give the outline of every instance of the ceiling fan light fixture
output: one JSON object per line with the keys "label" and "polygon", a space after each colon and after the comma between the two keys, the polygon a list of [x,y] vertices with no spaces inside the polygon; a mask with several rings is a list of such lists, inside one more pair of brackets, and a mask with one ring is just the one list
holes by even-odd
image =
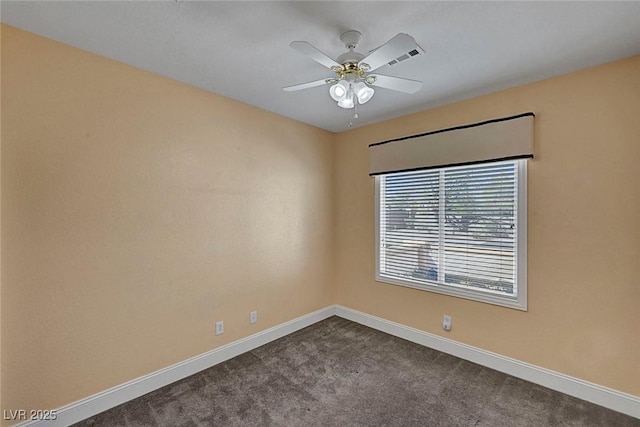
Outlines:
{"label": "ceiling fan light fixture", "polygon": [[364,82],[360,81],[354,85],[353,90],[357,97],[359,104],[363,104],[370,100],[373,96],[375,92],[374,89],[366,85]]}
{"label": "ceiling fan light fixture", "polygon": [[[371,51],[366,56],[355,51],[362,37],[358,31],[351,30],[342,34],[340,39],[345,45],[348,51],[340,55],[334,60],[307,42],[303,41],[295,41],[290,43],[291,47],[334,72],[335,76],[297,85],[284,87],[284,91],[294,91],[326,85],[330,85],[329,92],[331,97],[342,109],[357,109],[358,104],[363,104],[369,101],[375,94],[375,90],[371,86],[381,87],[406,93],[415,93],[421,88],[422,82],[404,78],[373,74],[368,74],[385,65],[407,60],[419,54],[424,52],[417,44],[414,38],[407,34],[400,33],[379,47]],[[358,118],[356,112],[353,118]]]}
{"label": "ceiling fan light fixture", "polygon": [[337,83],[331,87],[329,91],[331,96],[335,101],[340,102],[346,97],[350,87],[349,83],[343,80],[342,80]]}

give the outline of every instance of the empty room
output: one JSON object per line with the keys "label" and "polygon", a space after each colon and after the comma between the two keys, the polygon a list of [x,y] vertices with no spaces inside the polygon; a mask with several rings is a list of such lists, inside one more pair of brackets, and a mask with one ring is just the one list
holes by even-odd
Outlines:
{"label": "empty room", "polygon": [[5,426],[640,426],[640,2],[203,1],[185,0],[117,1],[1,1],[0,270],[0,406]]}

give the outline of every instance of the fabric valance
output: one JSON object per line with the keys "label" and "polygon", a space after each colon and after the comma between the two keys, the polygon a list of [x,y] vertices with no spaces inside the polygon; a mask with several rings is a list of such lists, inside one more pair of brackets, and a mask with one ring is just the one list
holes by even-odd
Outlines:
{"label": "fabric valance", "polygon": [[533,133],[534,113],[528,112],[518,115],[428,132],[421,134],[370,144],[370,175],[375,175],[448,166],[466,165],[483,162],[507,160],[533,157]]}

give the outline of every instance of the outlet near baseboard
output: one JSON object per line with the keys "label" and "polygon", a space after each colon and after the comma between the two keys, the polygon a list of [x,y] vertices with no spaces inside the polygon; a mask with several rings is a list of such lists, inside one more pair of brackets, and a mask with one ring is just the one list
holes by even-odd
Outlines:
{"label": "outlet near baseboard", "polygon": [[443,319],[443,323],[442,326],[444,330],[449,331],[451,330],[452,324],[452,320],[451,316],[448,315],[444,315]]}
{"label": "outlet near baseboard", "polygon": [[224,322],[222,321],[217,321],[215,325],[215,333],[216,335],[220,335],[224,333]]}

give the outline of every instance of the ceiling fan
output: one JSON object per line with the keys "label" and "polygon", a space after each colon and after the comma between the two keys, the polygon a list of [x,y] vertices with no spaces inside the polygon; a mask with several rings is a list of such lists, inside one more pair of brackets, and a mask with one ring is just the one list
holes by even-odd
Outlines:
{"label": "ceiling fan", "polygon": [[294,91],[310,88],[327,84],[332,85],[329,90],[330,96],[337,102],[340,107],[348,109],[353,108],[358,104],[364,104],[372,98],[375,91],[373,87],[379,87],[411,94],[419,90],[422,85],[421,81],[383,75],[371,72],[387,64],[394,65],[425,52],[409,34],[400,33],[366,56],[355,51],[363,35],[353,29],[342,34],[340,38],[348,50],[333,60],[306,41],[295,41],[289,44],[294,49],[333,71],[335,76],[301,84],[284,87],[284,91]]}

